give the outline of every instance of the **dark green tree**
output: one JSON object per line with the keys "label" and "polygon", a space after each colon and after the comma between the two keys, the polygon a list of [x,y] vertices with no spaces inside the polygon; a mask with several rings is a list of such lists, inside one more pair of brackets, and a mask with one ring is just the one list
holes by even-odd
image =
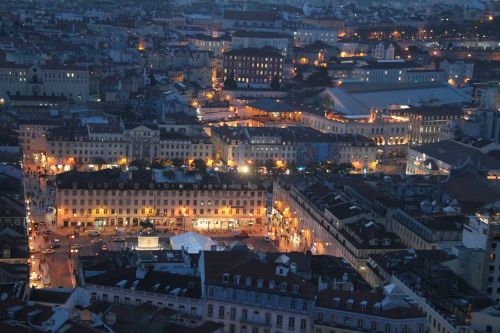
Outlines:
{"label": "dark green tree", "polygon": [[140,170],[145,170],[149,165],[145,160],[141,159],[136,159],[131,162],[130,165],[131,166],[135,167]]}
{"label": "dark green tree", "polygon": [[204,160],[200,159],[196,159],[192,162],[191,166],[194,170],[203,174],[207,173],[206,172],[207,166]]}
{"label": "dark green tree", "polygon": [[184,161],[182,159],[176,158],[172,160],[172,164],[175,168],[179,169],[184,165]]}
{"label": "dark green tree", "polygon": [[308,85],[317,87],[321,86],[328,87],[332,85],[332,81],[328,74],[328,70],[324,67],[320,67],[317,71],[309,76],[306,81]]}
{"label": "dark green tree", "polygon": [[272,79],[270,85],[270,86],[272,90],[279,90],[281,86],[279,78],[276,74]]}
{"label": "dark green tree", "polygon": [[151,164],[151,168],[158,169],[160,169],[164,167],[165,165],[164,161],[161,159],[155,159]]}
{"label": "dark green tree", "polygon": [[155,77],[151,72],[149,75],[150,85],[151,87],[155,87],[157,84],[158,83]]}
{"label": "dark green tree", "polygon": [[264,165],[267,171],[267,172],[271,172],[274,171],[275,168],[275,164],[273,160],[271,159],[269,159],[265,161]]}
{"label": "dark green tree", "polygon": [[232,90],[237,89],[237,84],[235,80],[235,75],[234,71],[231,71],[229,75],[224,82],[224,89],[228,90]]}

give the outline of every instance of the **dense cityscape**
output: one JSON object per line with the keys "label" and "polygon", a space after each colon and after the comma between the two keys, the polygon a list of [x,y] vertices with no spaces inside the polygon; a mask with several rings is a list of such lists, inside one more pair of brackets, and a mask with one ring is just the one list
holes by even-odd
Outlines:
{"label": "dense cityscape", "polygon": [[2,0],[0,10],[0,333],[500,333],[500,0],[199,0]]}

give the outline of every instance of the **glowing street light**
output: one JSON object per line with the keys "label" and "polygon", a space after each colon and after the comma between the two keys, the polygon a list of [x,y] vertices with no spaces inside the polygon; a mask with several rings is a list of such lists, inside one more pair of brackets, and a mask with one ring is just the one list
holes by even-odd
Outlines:
{"label": "glowing street light", "polygon": [[248,165],[244,165],[244,166],[238,168],[238,171],[241,173],[245,174],[249,173],[250,169]]}

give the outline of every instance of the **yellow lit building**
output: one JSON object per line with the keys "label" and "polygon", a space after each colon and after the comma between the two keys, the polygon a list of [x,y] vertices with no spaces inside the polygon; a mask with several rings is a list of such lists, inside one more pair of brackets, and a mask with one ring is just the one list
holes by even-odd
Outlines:
{"label": "yellow lit building", "polygon": [[241,228],[248,229],[264,227],[266,212],[266,190],[258,183],[253,183],[237,174],[220,174],[190,175],[172,170],[155,170],[131,172],[122,172],[116,168],[94,172],[80,172],[72,171],[58,175],[56,181],[56,191],[57,225],[64,227],[128,227],[137,226],[141,221],[149,220],[157,226],[171,229],[175,228],[189,230],[225,230]]}

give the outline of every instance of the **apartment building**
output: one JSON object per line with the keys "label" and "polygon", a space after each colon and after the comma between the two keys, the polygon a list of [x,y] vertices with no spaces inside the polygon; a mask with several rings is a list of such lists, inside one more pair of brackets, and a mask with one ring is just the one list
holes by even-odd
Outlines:
{"label": "apartment building", "polygon": [[354,69],[353,74],[353,78],[364,82],[377,83],[426,82],[442,82],[446,81],[445,72],[441,70],[430,70],[423,68],[414,62],[402,60],[375,60],[373,61],[366,61],[366,63]]}
{"label": "apartment building", "polygon": [[192,174],[185,174],[180,171],[156,169],[152,170],[123,172],[118,169],[108,169],[94,172],[84,172],[72,171],[60,174],[56,178],[56,191],[57,225],[65,227],[87,226],[91,227],[113,226],[128,227],[133,226],[146,219],[158,225],[171,228],[178,227],[185,229],[201,230],[247,228],[260,227],[265,222],[266,210],[266,191],[260,184],[243,179],[239,175],[226,173]]}
{"label": "apartment building", "polygon": [[332,46],[336,46],[338,38],[337,35],[337,31],[332,29],[316,27],[303,27],[297,29],[294,33],[294,46],[304,46],[312,44],[315,42],[320,41],[324,43]]}
{"label": "apartment building", "polygon": [[200,258],[199,266],[200,274],[204,287],[202,293],[205,304],[205,317],[210,320],[223,323],[227,333],[245,332],[249,333],[312,332],[313,325],[312,314],[314,310],[316,287],[297,274],[297,268],[285,254],[275,258],[247,252],[231,252],[203,252]]}
{"label": "apartment building", "polygon": [[89,70],[83,67],[75,66],[50,64],[40,65],[22,65],[11,63],[2,63],[0,66],[0,96],[6,99],[10,96],[22,95],[25,96],[57,96],[66,97],[77,102],[86,102],[89,97]]}
{"label": "apartment building", "polygon": [[193,45],[200,50],[213,52],[212,53],[214,57],[222,57],[223,53],[230,50],[232,46],[231,43],[231,38],[227,35],[216,37],[207,36],[203,34],[196,34],[196,35],[188,37],[189,42]]}
{"label": "apartment building", "polygon": [[464,225],[463,232],[463,245],[468,248],[473,249],[479,249],[484,250],[484,271],[481,273],[483,278],[481,282],[485,285],[484,291],[498,304],[500,304],[500,220],[498,214],[483,213],[479,213],[474,216],[470,216]]}
{"label": "apartment building", "polygon": [[370,256],[369,274],[383,277],[383,280],[396,286],[425,314],[428,324],[428,331],[432,333],[462,333],[471,331],[471,317],[476,313],[491,305],[492,301],[487,295],[469,285],[466,280],[455,274],[450,268],[445,265],[451,258],[449,254],[442,250],[435,250],[417,251],[410,249],[404,251],[382,254],[377,254]]}
{"label": "apartment building", "polygon": [[282,82],[284,70],[283,65],[283,56],[279,50],[271,47],[266,47],[262,48],[245,48],[232,50],[224,53],[223,60],[223,75],[224,81],[233,74],[237,85],[243,87],[268,88],[273,78],[277,77],[280,83]]}
{"label": "apartment building", "polygon": [[397,234],[401,239],[409,248],[420,249],[432,249],[449,247],[461,244],[462,236],[462,230],[465,217],[461,215],[449,215],[443,212],[433,212],[430,210],[421,211],[420,209],[411,211],[406,209],[398,209],[388,212],[387,229]]}
{"label": "apartment building", "polygon": [[230,167],[257,164],[263,164],[270,160],[277,164],[284,165],[295,161],[297,152],[293,138],[289,136],[284,138],[282,135],[287,129],[270,128],[240,127],[234,127],[225,126],[212,128],[212,141],[214,145],[215,157],[223,161]]}
{"label": "apartment building", "polygon": [[83,169],[105,166],[126,165],[130,162],[140,160],[150,162],[156,159],[168,160],[179,159],[185,161],[201,159],[207,162],[212,159],[213,151],[209,138],[200,134],[190,136],[174,131],[175,128],[160,128],[154,123],[143,123],[139,124],[110,122],[106,123],[82,124],[51,129],[47,134],[48,154],[48,164],[53,168],[59,171],[75,167]]}
{"label": "apartment building", "polygon": [[467,137],[463,142],[456,140],[449,140],[426,144],[421,146],[416,146],[408,148],[406,174],[437,175],[450,174],[453,169],[458,169],[468,164],[475,166],[479,169],[485,171],[490,179],[496,179],[500,173],[500,162],[486,153],[474,142],[481,143],[476,140],[472,140],[472,144],[467,144]]}
{"label": "apartment building", "polygon": [[257,31],[249,31],[242,30],[234,32],[231,36],[231,46],[233,50],[244,48],[262,48],[267,46],[280,50],[283,56],[286,57],[290,50],[289,41],[291,40],[291,36],[286,34],[277,32]]}
{"label": "apartment building", "polygon": [[293,244],[320,254],[329,254],[345,258],[354,268],[364,275],[369,254],[390,252],[406,248],[395,234],[387,230],[381,225],[375,222],[373,213],[360,207],[353,201],[327,183],[306,178],[293,181],[282,178],[273,183],[273,221],[276,230],[277,236],[290,238]]}
{"label": "apartment building", "polygon": [[35,162],[35,164],[42,166],[46,166],[49,149],[49,146],[47,141],[47,137],[50,131],[57,128],[62,127],[65,123],[69,126],[75,125],[59,116],[52,117],[47,114],[37,114],[37,116],[30,115],[22,118],[18,121],[19,127],[19,140],[23,153],[25,159]]}
{"label": "apartment building", "polygon": [[80,276],[84,288],[90,295],[90,301],[97,302],[132,305],[148,304],[177,311],[179,315],[178,322],[188,327],[195,327],[203,322],[203,302],[201,298],[201,289],[200,278],[193,274],[189,256],[181,251],[170,251],[167,256],[166,252],[154,251],[155,263],[152,255],[138,254],[139,264],[135,267],[124,269],[111,269],[87,276]]}
{"label": "apartment building", "polygon": [[376,157],[376,146],[367,138],[359,135],[349,134],[325,134],[308,127],[291,126],[286,128],[272,127],[232,127],[225,126],[212,129],[212,139],[216,158],[220,159],[230,166],[259,165],[267,164],[269,160],[279,167],[292,163],[304,166],[314,162],[332,161],[339,164],[344,163],[352,163],[357,170],[368,169],[374,169]]}
{"label": "apartment building", "polygon": [[[426,106],[414,107],[407,108],[388,111],[392,115],[404,118],[408,120],[408,141],[410,145],[418,145],[437,142],[442,140],[453,139],[460,134],[463,124],[464,114],[461,108],[452,106]],[[446,137],[445,130],[456,127],[455,132],[448,133],[450,137]]]}
{"label": "apartment building", "polygon": [[[94,267],[100,265],[101,258],[83,257],[80,276],[91,300],[117,304],[134,305],[147,304],[178,311],[178,322],[189,327],[196,327],[202,322],[210,321],[220,324],[224,333],[285,333],[299,332],[304,333],[328,333],[332,329],[348,332],[364,332],[375,327],[378,332],[395,333],[401,331],[408,333],[423,333],[427,331],[426,318],[420,310],[405,300],[405,295],[393,286],[386,287],[383,293],[341,288],[328,289],[325,281],[315,285],[315,271],[309,266],[309,256],[301,253],[261,253],[228,250],[224,251],[203,251],[199,254],[188,255],[186,251],[146,251],[124,252],[121,260],[135,263],[126,268],[110,268],[96,272]],[[341,275],[345,284],[348,269],[344,265],[332,265],[336,270],[334,275]],[[327,257],[329,267],[333,262],[329,259],[341,262],[340,258]],[[327,259],[324,255],[310,260]]]}
{"label": "apartment building", "polygon": [[393,285],[388,285],[383,288],[383,293],[375,293],[348,291],[328,290],[321,291],[318,295],[315,311],[315,333],[328,333],[334,330],[342,333],[371,331],[372,332],[407,332],[422,333],[427,332],[428,327],[427,320],[423,312],[406,300],[406,295],[397,287]]}

